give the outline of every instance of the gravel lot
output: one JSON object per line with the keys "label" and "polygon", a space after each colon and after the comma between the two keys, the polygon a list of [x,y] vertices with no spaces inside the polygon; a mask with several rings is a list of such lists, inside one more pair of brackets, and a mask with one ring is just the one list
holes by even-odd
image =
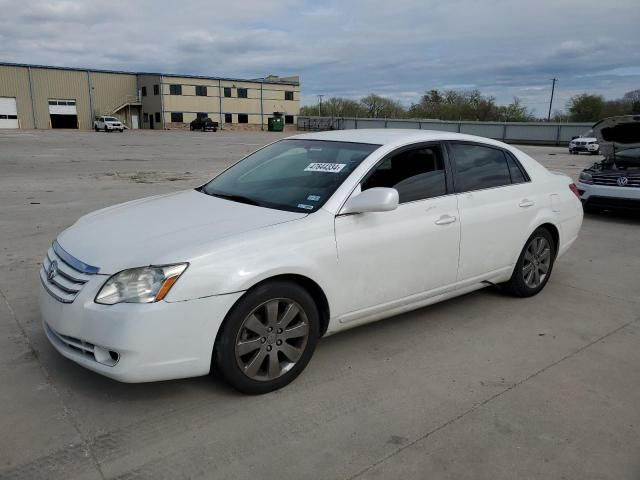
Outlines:
{"label": "gravel lot", "polygon": [[[283,390],[259,397],[242,397],[212,377],[148,384],[120,384],[78,367],[52,350],[42,331],[36,301],[39,262],[56,234],[82,214],[117,202],[196,186],[239,157],[278,137],[278,133],[206,133],[138,131],[121,134],[57,131],[0,131],[0,474],[0,478],[50,479],[91,478],[420,479],[640,479],[640,217],[605,214],[586,217],[581,237],[567,255],[559,260],[547,288],[536,298],[515,299],[485,290],[324,339],[303,376]],[[576,176],[594,157],[568,155],[565,147],[521,147],[546,166]]]}

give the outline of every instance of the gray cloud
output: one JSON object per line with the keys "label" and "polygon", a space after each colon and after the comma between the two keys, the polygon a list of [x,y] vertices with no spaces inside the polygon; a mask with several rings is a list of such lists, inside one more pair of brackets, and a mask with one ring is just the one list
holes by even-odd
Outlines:
{"label": "gray cloud", "polygon": [[313,102],[316,94],[356,97],[375,92],[396,98],[408,105],[429,88],[478,88],[506,103],[516,94],[540,115],[546,111],[551,77],[559,78],[556,105],[561,108],[571,95],[585,91],[600,93],[611,99],[640,86],[640,37],[637,33],[640,13],[636,0],[617,0],[613,5],[591,0],[538,1],[502,0],[449,0],[445,2],[430,0],[354,0],[348,1],[326,0],[320,5],[312,0],[244,0],[240,2],[206,1],[172,2],[161,0],[90,2],[86,0],[0,0],[0,60],[5,61],[100,68],[193,73],[255,78],[268,74],[301,74],[304,101]]}

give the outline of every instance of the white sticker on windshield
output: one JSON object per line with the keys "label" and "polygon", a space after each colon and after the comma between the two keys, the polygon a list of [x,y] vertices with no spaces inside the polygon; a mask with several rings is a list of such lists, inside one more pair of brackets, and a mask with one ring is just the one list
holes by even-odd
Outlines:
{"label": "white sticker on windshield", "polygon": [[314,209],[314,206],[310,205],[302,204],[298,204],[297,207],[300,208],[310,210]]}
{"label": "white sticker on windshield", "polygon": [[339,173],[347,164],[327,163],[311,163],[303,170],[306,171],[316,172]]}
{"label": "white sticker on windshield", "polygon": [[307,198],[307,200],[312,201],[319,201],[321,198],[321,196],[317,195],[309,195]]}

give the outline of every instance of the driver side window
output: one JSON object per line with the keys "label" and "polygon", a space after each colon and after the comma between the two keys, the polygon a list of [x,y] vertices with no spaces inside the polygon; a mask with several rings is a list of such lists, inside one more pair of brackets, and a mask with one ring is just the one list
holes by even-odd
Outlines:
{"label": "driver side window", "polygon": [[372,170],[360,186],[363,191],[371,188],[378,187],[394,188],[398,191],[400,204],[445,195],[447,191],[445,170],[441,146],[430,146],[407,150],[385,159]]}

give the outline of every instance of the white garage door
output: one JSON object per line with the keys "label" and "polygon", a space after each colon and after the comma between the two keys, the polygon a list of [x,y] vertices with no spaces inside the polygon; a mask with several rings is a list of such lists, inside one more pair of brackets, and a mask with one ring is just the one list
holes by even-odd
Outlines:
{"label": "white garage door", "polygon": [[49,113],[56,115],[77,115],[76,102],[75,100],[65,100],[58,99],[54,100],[49,100]]}
{"label": "white garage door", "polygon": [[16,98],[6,97],[0,97],[0,128],[18,128],[18,122],[16,102]]}

